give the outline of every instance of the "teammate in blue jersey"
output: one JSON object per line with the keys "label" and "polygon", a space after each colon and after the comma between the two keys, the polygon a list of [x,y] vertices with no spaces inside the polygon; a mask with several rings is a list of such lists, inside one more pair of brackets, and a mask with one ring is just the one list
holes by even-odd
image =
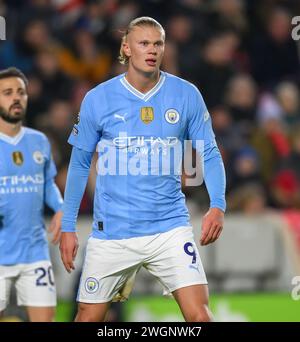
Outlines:
{"label": "teammate in blue jersey", "polygon": [[56,292],[52,268],[50,260],[45,227],[43,220],[44,202],[55,212],[49,228],[53,235],[53,242],[58,243],[60,236],[62,198],[54,182],[56,169],[51,157],[50,145],[46,137],[43,133],[21,126],[25,115],[28,97],[27,92],[27,80],[23,73],[14,67],[0,71],[0,316],[8,305],[11,286],[15,284],[18,305],[26,306],[30,321],[53,321],[56,302]]}
{"label": "teammate in blue jersey", "polygon": [[99,85],[87,93],[83,101],[78,119],[69,140],[73,147],[67,179],[60,249],[63,263],[69,273],[73,268],[78,245],[75,226],[80,202],[85,188],[94,151],[98,151],[97,176],[94,203],[93,231],[88,241],[78,295],[79,306],[76,321],[103,321],[112,301],[126,299],[129,295],[136,273],[143,266],[162,283],[168,293],[172,293],[178,303],[186,321],[210,321],[212,316],[208,306],[208,290],[206,278],[194,239],[184,196],[181,190],[181,179],[180,174],[184,141],[190,140],[204,162],[204,178],[210,198],[210,208],[203,219],[201,244],[206,245],[217,240],[222,230],[225,208],[225,174],[222,160],[216,144],[209,114],[199,91],[191,83],[159,70],[165,46],[165,31],[158,22],[148,17],[142,17],[131,21],[123,38],[120,51],[120,61],[128,66],[127,72]]}

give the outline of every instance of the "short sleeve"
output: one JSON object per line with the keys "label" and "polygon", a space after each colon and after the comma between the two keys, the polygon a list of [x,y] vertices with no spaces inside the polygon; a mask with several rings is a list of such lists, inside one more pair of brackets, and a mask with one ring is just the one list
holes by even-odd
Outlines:
{"label": "short sleeve", "polygon": [[68,140],[69,143],[74,146],[88,152],[94,152],[99,141],[101,137],[101,133],[96,119],[97,118],[93,110],[93,105],[91,97],[94,95],[90,91],[85,97],[82,102],[79,115],[78,116],[77,123],[75,124]]}

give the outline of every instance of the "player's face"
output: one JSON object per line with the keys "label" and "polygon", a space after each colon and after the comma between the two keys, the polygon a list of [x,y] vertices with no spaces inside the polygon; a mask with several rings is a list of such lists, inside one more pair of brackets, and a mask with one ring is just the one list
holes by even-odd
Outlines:
{"label": "player's face", "polygon": [[157,72],[161,64],[163,56],[164,50],[164,36],[162,32],[157,28],[149,26],[135,26],[132,30],[128,35],[127,39],[127,43],[124,44],[124,50],[126,54],[129,58],[129,68],[133,68],[137,71],[145,73],[152,73]]}
{"label": "player's face", "polygon": [[25,84],[21,78],[17,77],[8,77],[10,78],[0,79],[0,117],[7,122],[12,123],[17,123],[22,120],[25,116],[27,104],[28,97]]}

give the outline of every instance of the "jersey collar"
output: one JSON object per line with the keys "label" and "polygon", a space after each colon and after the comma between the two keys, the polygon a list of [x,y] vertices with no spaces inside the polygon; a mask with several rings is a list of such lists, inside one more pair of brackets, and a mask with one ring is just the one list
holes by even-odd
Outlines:
{"label": "jersey collar", "polygon": [[166,77],[164,73],[162,72],[161,72],[159,80],[153,88],[146,93],[143,93],[138,90],[129,83],[124,75],[120,80],[123,86],[128,90],[134,95],[139,98],[145,101],[147,101],[153,96],[157,93],[162,86],[164,82]]}
{"label": "jersey collar", "polygon": [[23,127],[21,127],[20,131],[16,136],[12,137],[0,132],[0,140],[2,140],[12,145],[17,145],[23,137],[25,133],[25,128]]}

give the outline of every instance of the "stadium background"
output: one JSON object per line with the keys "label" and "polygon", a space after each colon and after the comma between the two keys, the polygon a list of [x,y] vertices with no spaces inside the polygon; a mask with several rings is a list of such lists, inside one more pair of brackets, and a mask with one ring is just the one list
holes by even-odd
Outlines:
{"label": "stadium background", "polygon": [[[29,103],[26,124],[46,133],[52,143],[53,154],[58,170],[57,181],[60,191],[64,191],[70,148],[66,141],[77,115],[82,98],[91,87],[125,70],[117,61],[121,32],[132,18],[142,15],[152,16],[165,26],[167,37],[166,49],[162,69],[187,79],[199,87],[210,111],[217,141],[223,157],[227,174],[227,195],[228,209],[223,237],[213,245],[200,249],[210,286],[212,309],[218,321],[300,321],[300,297],[296,287],[300,282],[300,42],[292,39],[292,17],[300,15],[300,2],[296,0],[178,0],[171,1],[153,0],[130,1],[114,0],[34,0],[28,1],[0,0],[0,15],[6,19],[6,41],[0,41],[0,69],[12,66],[20,68],[29,78]],[[162,298],[160,285],[146,274],[140,273],[134,291],[128,303],[114,306],[110,320],[142,320],[146,321],[183,320],[173,300]],[[81,206],[80,233],[81,249],[76,263],[78,272],[69,277],[62,268],[57,248],[51,248],[58,287],[59,303],[57,317],[60,321],[72,319],[74,312],[74,295],[82,259],[82,252],[89,232],[95,175],[93,171]],[[208,207],[208,197],[204,187],[184,187],[196,234],[200,231],[201,215]],[[12,306],[6,314],[26,319],[22,310]]]}

